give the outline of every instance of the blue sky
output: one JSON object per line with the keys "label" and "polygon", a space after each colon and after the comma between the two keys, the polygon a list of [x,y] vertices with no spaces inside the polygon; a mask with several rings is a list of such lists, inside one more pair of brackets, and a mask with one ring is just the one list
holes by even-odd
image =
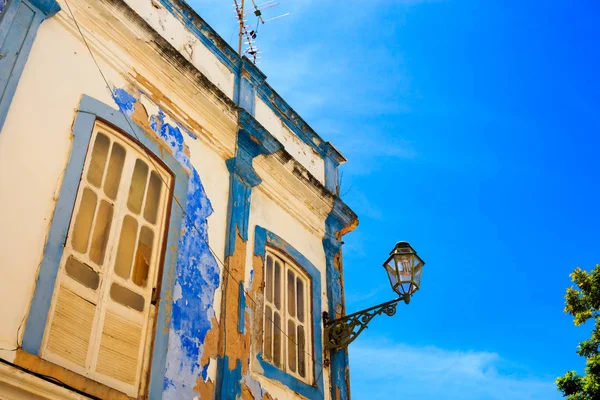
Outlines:
{"label": "blue sky", "polygon": [[[264,52],[261,67],[271,84],[322,137],[333,142],[349,159],[343,170],[342,195],[361,217],[358,229],[347,237],[344,255],[348,313],[393,298],[381,264],[397,240],[409,240],[427,262],[421,289],[409,306],[400,305],[396,317],[379,317],[350,347],[352,393],[354,399],[489,400],[561,399],[552,382],[569,369],[583,369],[583,361],[575,354],[576,344],[588,335],[588,328],[574,328],[570,318],[562,313],[565,288],[570,285],[568,275],[577,265],[587,269],[600,262],[599,158],[600,57],[598,51],[600,7],[592,1],[506,1],[280,0],[279,12],[291,12],[290,16],[260,27],[258,42]],[[230,43],[235,42],[235,23],[229,1],[189,0],[190,4]]]}

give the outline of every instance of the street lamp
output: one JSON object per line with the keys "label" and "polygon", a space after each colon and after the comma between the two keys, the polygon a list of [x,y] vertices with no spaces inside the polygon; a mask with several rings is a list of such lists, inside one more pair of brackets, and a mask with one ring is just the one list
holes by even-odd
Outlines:
{"label": "street lamp", "polygon": [[401,299],[408,305],[412,295],[420,288],[420,284],[424,262],[408,242],[398,242],[383,265],[388,275],[391,287],[400,297],[378,305],[334,320],[330,320],[327,312],[323,313],[325,324],[325,349],[341,349],[346,347],[366,328],[371,319],[377,315],[384,314],[391,316],[395,314],[397,304]]}

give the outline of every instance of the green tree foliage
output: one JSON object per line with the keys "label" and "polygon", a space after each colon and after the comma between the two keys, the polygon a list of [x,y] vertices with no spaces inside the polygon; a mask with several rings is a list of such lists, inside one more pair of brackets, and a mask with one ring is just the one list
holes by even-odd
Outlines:
{"label": "green tree foliage", "polygon": [[581,376],[574,371],[569,371],[563,376],[556,379],[556,384],[558,388],[568,400],[600,400],[600,270],[600,265],[596,265],[594,269],[588,272],[577,267],[570,276],[576,287],[568,288],[565,296],[566,302],[564,312],[573,316],[575,325],[579,326],[593,319],[594,325],[590,339],[580,342],[578,348],[577,353],[586,359],[585,375]]}

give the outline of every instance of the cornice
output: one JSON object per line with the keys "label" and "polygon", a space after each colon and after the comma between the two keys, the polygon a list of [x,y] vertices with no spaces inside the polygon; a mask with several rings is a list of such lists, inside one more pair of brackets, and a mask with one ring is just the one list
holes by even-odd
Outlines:
{"label": "cornice", "polygon": [[[234,156],[237,113],[237,105],[204,75],[122,0],[98,0],[91,2],[84,0],[70,0],[70,5],[85,36],[87,42],[96,58],[102,61],[101,65],[108,65],[152,98],[161,108],[225,159]],[[78,31],[69,15],[61,11],[56,17],[57,21],[66,27],[77,39],[82,40]]]}

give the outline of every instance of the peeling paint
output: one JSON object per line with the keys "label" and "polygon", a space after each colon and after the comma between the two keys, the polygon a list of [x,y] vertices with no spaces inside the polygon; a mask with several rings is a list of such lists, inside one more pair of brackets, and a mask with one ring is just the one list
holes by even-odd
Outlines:
{"label": "peeling paint", "polygon": [[243,378],[243,382],[245,386],[249,391],[254,399],[259,400],[263,398],[266,393],[267,392],[263,389],[258,381],[250,376],[250,374],[246,374]]}
{"label": "peeling paint", "polygon": [[223,357],[224,372],[222,377],[222,381],[220,397],[217,398],[221,399],[234,400],[241,396],[241,387],[240,382],[242,378],[242,364],[240,359],[237,359],[235,363],[235,367],[232,369],[229,368],[230,361],[228,355]]}
{"label": "peeling paint", "polygon": [[[208,240],[208,218],[214,211],[197,172],[191,164],[189,150],[185,144],[181,127],[167,116],[159,108],[157,113],[149,116],[149,126],[171,151],[174,157],[190,174],[185,214],[179,244],[175,276],[168,275],[168,279],[174,279],[173,293],[163,300],[171,302],[171,317],[168,328],[169,332],[163,399],[192,399],[197,395],[196,382],[200,377],[206,382],[209,359],[201,366],[206,336],[213,326],[212,321],[215,316],[213,306],[215,293],[220,283],[220,269],[209,247]],[[120,109],[130,116],[135,112],[136,97],[123,89],[114,89],[113,97]]]}

